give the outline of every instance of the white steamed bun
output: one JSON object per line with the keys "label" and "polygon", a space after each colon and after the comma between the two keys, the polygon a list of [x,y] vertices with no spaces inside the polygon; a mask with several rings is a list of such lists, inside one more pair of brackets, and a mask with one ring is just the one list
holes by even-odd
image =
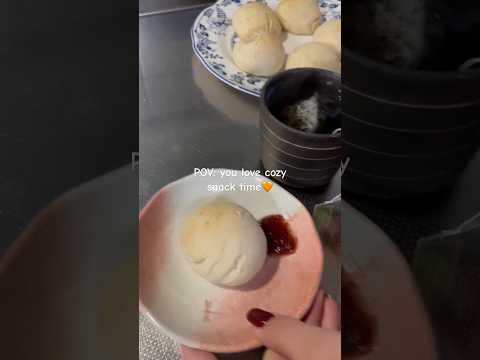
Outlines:
{"label": "white steamed bun", "polygon": [[340,54],[331,46],[326,44],[315,42],[310,42],[295,49],[288,57],[286,64],[286,69],[301,68],[305,68],[307,67],[323,69],[339,73],[341,72]]}
{"label": "white steamed bun", "polygon": [[312,35],[315,30],[322,22],[322,16],[316,1],[312,0],[282,0],[277,7],[276,11],[285,30],[291,33],[299,35]]}
{"label": "white steamed bun", "polygon": [[233,58],[235,63],[241,70],[255,75],[264,76],[269,76],[273,75],[279,71],[284,67],[286,55],[283,45],[279,37],[272,33],[264,32],[257,33],[252,40],[248,41],[239,40],[234,46],[233,51]]}
{"label": "white steamed bun", "polygon": [[264,233],[257,221],[247,210],[240,206],[231,202],[223,200],[215,200],[198,207],[185,221],[181,238],[181,246],[184,254],[195,272],[214,284],[226,286],[238,286],[248,283],[263,268],[267,254],[267,241]]}
{"label": "white steamed bun", "polygon": [[325,22],[316,29],[313,36],[313,41],[324,43],[332,46],[341,54],[341,19],[336,19],[338,20],[333,20]]}
{"label": "white steamed bun", "polygon": [[235,13],[232,20],[232,24],[235,32],[243,41],[248,41],[252,40],[256,33],[263,32],[270,32],[278,36],[280,36],[282,29],[280,22],[275,12],[266,5],[262,3],[254,2],[250,2],[240,7]]}

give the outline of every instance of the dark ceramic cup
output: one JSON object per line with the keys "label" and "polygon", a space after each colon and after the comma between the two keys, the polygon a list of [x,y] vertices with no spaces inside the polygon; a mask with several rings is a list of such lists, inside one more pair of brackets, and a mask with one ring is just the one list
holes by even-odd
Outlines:
{"label": "dark ceramic cup", "polygon": [[[262,161],[266,170],[286,170],[286,176],[282,179],[275,179],[287,185],[300,188],[319,187],[328,184],[340,165],[342,158],[342,142],[340,136],[327,133],[308,133],[289,126],[282,121],[281,112],[288,106],[293,104],[299,100],[307,99],[315,93],[330,97],[338,96],[341,86],[340,76],[330,71],[308,68],[286,70],[271,78],[263,88],[260,100],[260,114],[262,149]],[[340,127],[340,120],[338,120],[338,127]]]}
{"label": "dark ceramic cup", "polygon": [[342,135],[345,158],[350,160],[348,167],[342,177],[342,190],[349,190],[361,195],[388,197],[416,196],[439,191],[452,185],[478,148],[480,132],[480,123],[478,119],[480,112],[480,71],[422,71],[402,69],[379,63],[345,47],[342,51]]}

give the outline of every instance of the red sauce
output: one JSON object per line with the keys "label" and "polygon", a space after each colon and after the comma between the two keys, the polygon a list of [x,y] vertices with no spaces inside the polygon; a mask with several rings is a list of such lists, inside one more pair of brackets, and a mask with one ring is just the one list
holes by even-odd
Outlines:
{"label": "red sauce", "polygon": [[353,281],[347,272],[342,269],[342,284],[341,288],[342,296],[342,314],[341,318],[342,326],[342,355],[348,357],[364,355],[372,351],[373,349],[377,331],[375,318],[370,313],[366,311],[365,305],[358,291],[357,286]]}
{"label": "red sauce", "polygon": [[295,252],[297,244],[297,240],[293,235],[287,222],[282,215],[271,215],[264,218],[259,222],[267,238],[268,250],[268,255],[287,255]]}

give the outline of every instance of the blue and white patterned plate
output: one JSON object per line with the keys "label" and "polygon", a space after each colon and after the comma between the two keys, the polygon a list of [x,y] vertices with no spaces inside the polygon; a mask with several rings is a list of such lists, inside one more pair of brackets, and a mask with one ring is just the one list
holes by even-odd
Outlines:
{"label": "blue and white patterned plate", "polygon": [[[231,19],[240,6],[253,0],[218,0],[215,4],[201,12],[193,24],[191,32],[193,50],[207,70],[220,80],[238,90],[259,97],[261,90],[268,79],[267,77],[258,76],[241,71],[234,63],[232,55],[233,46],[237,39],[231,24]],[[317,0],[325,20],[340,18],[341,14],[341,0]],[[288,55],[296,47],[311,40],[311,36],[299,36],[288,33],[283,44]],[[279,0],[256,0],[265,3],[273,9],[277,7]]]}

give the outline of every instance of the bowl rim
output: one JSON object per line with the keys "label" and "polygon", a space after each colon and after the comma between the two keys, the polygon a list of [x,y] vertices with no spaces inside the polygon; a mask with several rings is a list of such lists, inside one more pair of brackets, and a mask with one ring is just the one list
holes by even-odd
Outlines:
{"label": "bowl rim", "polygon": [[351,167],[346,170],[346,173],[353,173],[359,176],[370,179],[374,179],[386,181],[390,181],[400,183],[424,181],[428,181],[433,180],[447,176],[456,173],[457,171],[451,169],[426,175],[406,177],[392,176],[374,174],[360,170],[353,167]]}
{"label": "bowl rim", "polygon": [[411,79],[416,79],[420,78],[423,80],[461,80],[480,79],[480,69],[475,69],[463,71],[457,70],[442,71],[426,70],[418,70],[400,69],[390,65],[371,59],[356,52],[346,47],[342,47],[342,58],[344,56],[348,57],[364,66],[369,70],[375,70],[396,77],[405,77]]}
{"label": "bowl rim", "polygon": [[[277,146],[270,140],[268,136],[264,136],[263,139],[266,142],[270,149],[269,150],[284,154],[285,155],[294,158],[298,159],[301,161],[305,160],[318,162],[323,161],[335,161],[342,158],[343,156],[341,152],[340,151],[338,155],[331,157],[318,158],[310,157],[306,157],[295,154],[291,152],[287,152],[285,149],[281,149]],[[335,151],[333,150],[328,150],[331,151]],[[263,150],[262,148],[262,152],[263,154]]]}
{"label": "bowl rim", "polygon": [[[255,349],[263,345],[256,337],[238,345],[215,345],[190,340],[179,334],[172,331],[153,316],[146,305],[142,300],[139,293],[139,310],[143,312],[153,323],[167,335],[183,345],[202,350],[217,353],[230,353],[241,352]],[[298,311],[296,315],[300,319],[306,314],[312,305],[322,280],[325,263],[325,256],[321,237],[317,229],[312,215],[302,202],[292,194],[277,183],[275,185],[279,188],[282,194],[289,197],[295,201],[301,211],[308,215],[306,217],[315,230],[314,234],[317,240],[319,254],[321,261],[318,273],[316,275],[315,284],[311,287],[316,289],[312,295]],[[139,217],[139,231],[143,219],[146,213],[153,207],[157,200],[168,190],[194,177],[193,172],[165,185],[156,192],[149,200],[140,212]],[[262,175],[249,175],[255,177],[263,181],[273,181]],[[235,169],[216,168],[212,168],[216,171],[225,170],[233,170]],[[141,241],[139,236],[139,247]]]}
{"label": "bowl rim", "polygon": [[341,151],[342,147],[341,141],[342,141],[341,136],[335,135],[331,135],[333,139],[338,141],[338,145],[332,147],[332,146],[315,147],[300,145],[295,143],[290,140],[292,139],[287,139],[280,134],[269,127],[269,124],[264,122],[260,125],[261,129],[262,140],[270,137],[272,137],[277,139],[283,143],[288,144],[287,146],[293,146],[294,148],[298,148],[302,151],[307,150],[305,151],[320,152],[337,152]]}
{"label": "bowl rim", "polygon": [[441,152],[433,153],[407,154],[398,154],[390,153],[382,151],[375,150],[356,144],[344,139],[343,144],[349,147],[355,149],[355,151],[362,151],[368,153],[386,157],[391,158],[399,159],[416,160],[428,160],[435,159],[441,157],[454,155],[456,153],[469,150],[474,150],[479,145],[475,144],[471,144],[463,145],[452,150]]}
{"label": "bowl rim", "polygon": [[[270,78],[262,88],[260,96],[260,107],[263,113],[275,122],[288,132],[310,139],[331,139],[333,140],[342,138],[336,135],[320,133],[309,133],[298,130],[287,125],[282,122],[274,116],[266,104],[266,95],[273,82],[279,81],[286,76],[291,76],[297,73],[302,73],[300,72],[309,73],[316,72],[323,76],[327,75],[335,81],[338,81],[340,90],[342,87],[341,76],[334,72],[322,69],[304,67],[306,68],[295,68],[281,71]],[[261,122],[265,122],[262,119]]]}
{"label": "bowl rim", "polygon": [[[275,153],[266,151],[264,155],[268,156],[281,165],[283,169],[289,168],[294,171],[300,171],[312,174],[320,173],[321,172],[325,172],[333,170],[333,169],[338,170],[339,166],[341,162],[341,159],[338,160],[338,166],[337,164],[324,167],[320,169],[316,168],[311,168],[299,167],[289,163],[286,163],[285,161],[278,158]],[[285,176],[288,176],[288,170]]]}
{"label": "bowl rim", "polygon": [[386,125],[362,119],[354,115],[348,113],[342,112],[342,116],[349,119],[351,121],[363,124],[363,125],[375,128],[381,130],[399,133],[403,133],[419,135],[442,134],[448,134],[452,133],[459,132],[473,128],[479,124],[477,119],[472,120],[466,125],[461,125],[456,127],[446,128],[437,128],[433,129],[427,128],[421,128],[417,129],[413,128],[401,128],[393,127]]}

